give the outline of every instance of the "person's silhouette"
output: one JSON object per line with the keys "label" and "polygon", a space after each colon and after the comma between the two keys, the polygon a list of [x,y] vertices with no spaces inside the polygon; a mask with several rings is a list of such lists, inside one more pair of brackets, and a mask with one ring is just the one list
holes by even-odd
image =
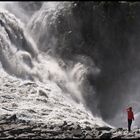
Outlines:
{"label": "person's silhouette", "polygon": [[128,107],[130,108],[127,108],[127,112],[128,120],[128,130],[130,133],[131,129],[132,120],[134,120],[134,115],[132,109],[132,107]]}

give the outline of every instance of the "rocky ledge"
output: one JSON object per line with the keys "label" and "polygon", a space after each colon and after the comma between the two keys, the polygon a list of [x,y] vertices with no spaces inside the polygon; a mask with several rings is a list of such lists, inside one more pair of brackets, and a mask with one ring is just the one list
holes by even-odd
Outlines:
{"label": "rocky ledge", "polygon": [[6,116],[1,117],[0,122],[0,139],[8,139],[12,138],[17,139],[41,139],[55,139],[59,138],[63,139],[68,138],[78,139],[76,138],[83,139],[116,139],[121,138],[119,139],[124,139],[140,138],[140,129],[135,129],[130,133],[128,133],[126,129],[120,128],[116,129],[108,127],[100,127],[96,125],[92,127],[87,126],[87,127],[84,128],[77,123],[68,123],[65,121],[59,124],[55,125],[39,123],[37,123],[29,121],[22,120],[17,118],[16,114],[9,116],[4,115]]}

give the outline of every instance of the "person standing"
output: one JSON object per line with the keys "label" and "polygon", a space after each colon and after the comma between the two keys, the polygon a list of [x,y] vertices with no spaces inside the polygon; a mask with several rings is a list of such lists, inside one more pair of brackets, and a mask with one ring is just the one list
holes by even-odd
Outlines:
{"label": "person standing", "polygon": [[127,112],[128,122],[128,130],[130,133],[131,129],[132,120],[134,120],[134,115],[132,109],[132,107],[128,107],[130,108],[127,108]]}

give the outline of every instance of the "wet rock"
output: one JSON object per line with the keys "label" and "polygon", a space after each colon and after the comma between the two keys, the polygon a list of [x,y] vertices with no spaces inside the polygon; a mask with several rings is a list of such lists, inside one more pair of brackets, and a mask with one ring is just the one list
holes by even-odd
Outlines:
{"label": "wet rock", "polygon": [[19,106],[15,103],[12,103],[12,107],[17,107]]}
{"label": "wet rock", "polygon": [[48,127],[51,129],[54,129],[54,126],[52,125]]}
{"label": "wet rock", "polygon": [[93,136],[88,134],[89,135],[86,135],[85,139],[93,139]]}
{"label": "wet rock", "polygon": [[102,131],[103,130],[110,131],[112,128],[104,126],[105,127],[99,127],[95,128],[99,131],[101,130]]}
{"label": "wet rock", "polygon": [[42,139],[43,138],[46,138],[46,134],[42,133],[44,134],[41,134]]}
{"label": "wet rock", "polygon": [[64,120],[63,126],[66,126],[67,124],[66,120],[65,122]]}
{"label": "wet rock", "polygon": [[82,135],[82,131],[81,127],[78,127],[72,131],[73,135],[73,136],[80,137]]}
{"label": "wet rock", "polygon": [[26,132],[30,133],[29,132],[31,131],[31,127],[29,126],[21,126],[19,127],[14,129],[9,132],[12,134],[20,134]]}
{"label": "wet rock", "polygon": [[42,124],[41,127],[46,129],[47,128],[49,127],[45,124]]}
{"label": "wet rock", "polygon": [[79,127],[79,128],[81,127],[77,126],[78,125],[73,123],[65,126],[68,130],[70,130],[71,131],[78,128]]}
{"label": "wet rock", "polygon": [[3,127],[0,127],[0,132],[3,132],[4,131]]}
{"label": "wet rock", "polygon": [[20,124],[21,123],[25,124],[26,122],[26,120],[19,119],[17,120]]}
{"label": "wet rock", "polygon": [[10,136],[6,137],[6,139],[14,139],[14,136],[8,135]]}
{"label": "wet rock", "polygon": [[41,128],[33,128],[32,131],[35,132],[40,132],[41,130]]}
{"label": "wet rock", "polygon": [[126,136],[130,137],[134,137],[135,136],[134,133],[128,133],[128,135]]}
{"label": "wet rock", "polygon": [[[12,113],[13,110],[3,107],[1,108],[8,111],[11,111]],[[3,103],[8,101],[4,101],[3,99],[2,103]]]}
{"label": "wet rock", "polygon": [[117,131],[123,131],[123,128],[117,128]]}
{"label": "wet rock", "polygon": [[85,130],[87,130],[91,131],[93,129],[89,126],[86,126]]}
{"label": "wet rock", "polygon": [[[22,123],[19,121],[11,121],[11,123],[7,124],[0,124],[0,138],[6,138],[11,139],[9,138],[24,139],[38,139],[36,138],[43,139],[54,139],[65,138],[72,139],[70,138],[77,139],[100,139],[111,139],[130,138],[140,138],[140,135],[137,133],[135,132],[139,131],[139,129],[135,129],[132,133],[128,133],[125,129],[121,129],[123,131],[117,131],[121,128],[117,129],[112,129],[115,131],[112,131],[104,130],[103,127],[99,128],[100,127],[93,128],[89,127],[91,126],[83,127],[76,123],[69,123],[65,121],[60,124],[50,124],[52,123],[46,124],[40,123],[36,123],[32,121],[24,121],[27,123]],[[14,115],[6,117],[7,118],[13,118],[13,116]]]}
{"label": "wet rock", "polygon": [[51,91],[51,89],[46,88],[47,91]]}
{"label": "wet rock", "polygon": [[8,122],[5,120],[1,120],[0,123],[0,125],[5,124]]}
{"label": "wet rock", "polygon": [[47,103],[47,100],[46,99],[42,99],[38,98],[35,100],[40,101],[46,103]]}
{"label": "wet rock", "polygon": [[47,133],[48,132],[47,129],[41,129],[41,133]]}
{"label": "wet rock", "polygon": [[55,131],[59,131],[63,129],[59,129],[61,128],[57,126],[54,128]]}
{"label": "wet rock", "polygon": [[4,86],[9,87],[12,85],[6,84],[4,84]]}
{"label": "wet rock", "polygon": [[104,139],[110,139],[112,135],[112,133],[110,132],[103,132],[99,137],[99,138]]}
{"label": "wet rock", "polygon": [[119,139],[123,136],[119,135],[115,135],[110,138],[112,139]]}
{"label": "wet rock", "polygon": [[1,135],[1,137],[7,137],[7,135],[6,134],[2,132]]}
{"label": "wet rock", "polygon": [[59,131],[51,130],[47,130],[44,132],[49,133],[55,135],[62,134],[63,132],[64,131]]}
{"label": "wet rock", "polygon": [[14,97],[8,95],[4,95],[1,97],[8,99],[14,99]]}
{"label": "wet rock", "polygon": [[13,115],[8,118],[7,117],[7,121],[16,121],[17,117],[15,113],[14,115]]}
{"label": "wet rock", "polygon": [[95,131],[93,132],[95,135],[95,137],[99,137],[97,136],[101,135],[102,131]]}
{"label": "wet rock", "polygon": [[26,135],[28,138],[33,137],[35,137],[37,135],[33,133],[27,133]]}
{"label": "wet rock", "polygon": [[48,96],[45,91],[41,90],[39,90],[39,94],[40,96],[44,96],[44,97],[48,98]]}
{"label": "wet rock", "polygon": [[17,138],[26,138],[27,136],[27,134],[21,134],[16,137]]}
{"label": "wet rock", "polygon": [[32,109],[28,109],[29,112],[31,113],[35,113],[37,112]]}
{"label": "wet rock", "polygon": [[26,85],[24,86],[31,85],[32,85],[36,87],[37,86],[36,83],[32,82],[27,82],[22,85],[19,86],[21,86]]}

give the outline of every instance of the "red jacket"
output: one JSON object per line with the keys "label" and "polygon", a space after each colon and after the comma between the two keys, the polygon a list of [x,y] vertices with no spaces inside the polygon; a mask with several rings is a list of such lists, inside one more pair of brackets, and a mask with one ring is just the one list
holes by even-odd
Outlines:
{"label": "red jacket", "polygon": [[129,110],[127,110],[128,118],[129,119],[133,119],[134,121],[134,118],[133,111]]}

